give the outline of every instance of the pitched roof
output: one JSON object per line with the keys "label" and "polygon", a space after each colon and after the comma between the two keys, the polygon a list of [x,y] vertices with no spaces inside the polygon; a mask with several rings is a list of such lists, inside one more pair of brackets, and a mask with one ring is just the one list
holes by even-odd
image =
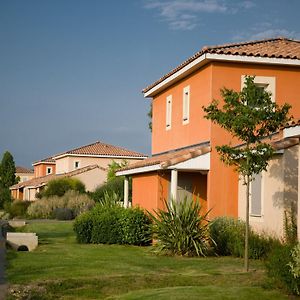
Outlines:
{"label": "pitched roof", "polygon": [[135,169],[157,165],[160,165],[161,168],[166,168],[168,167],[202,155],[211,151],[210,144],[208,141],[203,144],[182,149],[172,151],[158,155],[153,156],[146,159],[127,166],[119,170],[118,172],[126,171]]}
{"label": "pitched roof", "polygon": [[31,179],[23,182],[21,182],[10,187],[10,189],[18,189],[24,187],[32,186],[33,187],[38,187],[46,185],[50,180],[67,177],[70,177],[78,175],[89,171],[98,168],[105,171],[106,170],[102,167],[98,165],[88,165],[90,166],[83,167],[67,173],[61,174],[52,174],[36,178]]}
{"label": "pitched roof", "polygon": [[55,159],[54,161],[53,157],[49,157],[47,158],[33,162],[32,166],[33,164],[33,166],[39,164],[46,163],[55,164]]}
{"label": "pitched roof", "polygon": [[287,59],[300,60],[300,41],[283,38],[275,38],[271,39],[267,39],[254,41],[250,41],[241,43],[236,43],[213,46],[206,46],[189,58],[182,63],[177,67],[156,81],[152,84],[146,87],[142,92],[145,93],[157,85],[201,56],[205,54],[235,55],[236,56],[248,56],[266,58],[278,58]]}
{"label": "pitched roof", "polygon": [[16,173],[28,173],[33,174],[34,172],[33,170],[20,166],[16,166]]}
{"label": "pitched roof", "polygon": [[98,141],[95,141],[97,142],[87,145],[67,151],[57,155],[53,158],[56,158],[69,155],[75,155],[96,156],[101,156],[122,157],[129,157],[141,159],[142,159],[148,156],[141,153],[133,151],[123,148],[116,146],[115,146]]}

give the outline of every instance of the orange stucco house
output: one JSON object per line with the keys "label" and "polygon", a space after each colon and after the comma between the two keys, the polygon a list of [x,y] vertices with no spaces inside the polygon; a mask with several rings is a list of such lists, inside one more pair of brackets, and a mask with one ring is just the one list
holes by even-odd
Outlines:
{"label": "orange stucco house", "polygon": [[300,42],[283,38],[232,44],[204,48],[186,60],[177,67],[143,90],[144,96],[152,101],[153,110],[152,125],[152,157],[132,165],[119,171],[117,175],[131,176],[133,184],[132,204],[137,205],[150,211],[163,207],[163,200],[172,197],[179,199],[187,195],[197,195],[206,209],[210,210],[210,218],[225,215],[239,217],[239,182],[238,175],[230,168],[225,166],[220,160],[214,146],[230,142],[234,143],[231,136],[210,121],[204,118],[203,106],[207,106],[214,99],[221,100],[220,90],[224,87],[238,91],[243,87],[245,75],[255,75],[255,83],[271,92],[273,100],[280,105],[286,102],[292,105],[292,115],[296,118],[300,118]]}

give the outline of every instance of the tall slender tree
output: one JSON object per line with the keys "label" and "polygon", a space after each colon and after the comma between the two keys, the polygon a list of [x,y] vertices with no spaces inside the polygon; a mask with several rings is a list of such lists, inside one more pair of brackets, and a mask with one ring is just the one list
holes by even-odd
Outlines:
{"label": "tall slender tree", "polygon": [[290,120],[289,113],[291,107],[288,103],[280,106],[273,102],[270,93],[254,84],[254,77],[246,76],[244,88],[239,92],[224,88],[221,91],[221,95],[224,101],[223,107],[219,107],[219,103],[215,100],[208,106],[203,108],[206,114],[206,118],[219,125],[227,131],[234,137],[238,138],[243,144],[237,147],[226,145],[216,146],[216,149],[220,156],[221,161],[230,166],[234,166],[236,171],[242,176],[243,182],[246,186],[246,221],[245,244],[245,251],[244,255],[245,263],[245,271],[249,270],[248,248],[249,230],[249,208],[250,182],[254,179],[254,175],[258,174],[267,168],[268,162],[274,154],[274,150],[267,138],[273,133],[279,130],[284,124]]}
{"label": "tall slender tree", "polygon": [[0,207],[3,207],[4,203],[7,202],[11,201],[10,192],[9,187],[17,183],[18,181],[15,174],[16,170],[15,163],[13,157],[10,152],[6,151],[3,155],[0,166]]}

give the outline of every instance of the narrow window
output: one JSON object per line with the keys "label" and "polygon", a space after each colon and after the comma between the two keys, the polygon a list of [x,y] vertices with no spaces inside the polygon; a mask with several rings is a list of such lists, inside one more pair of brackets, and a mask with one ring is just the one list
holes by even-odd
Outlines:
{"label": "narrow window", "polygon": [[260,173],[261,174],[256,174],[254,175],[254,179],[251,183],[251,187],[250,192],[251,193],[250,198],[250,215],[253,216],[262,216],[262,174]]}
{"label": "narrow window", "polygon": [[52,167],[47,167],[46,172],[47,175],[52,174]]}
{"label": "narrow window", "polygon": [[79,161],[75,161],[74,164],[75,169],[78,169],[80,164]]}
{"label": "narrow window", "polygon": [[189,119],[190,97],[190,86],[188,86],[183,89],[183,124],[185,124],[189,123]]}
{"label": "narrow window", "polygon": [[171,129],[172,110],[172,95],[169,95],[166,99],[166,128],[167,130]]}

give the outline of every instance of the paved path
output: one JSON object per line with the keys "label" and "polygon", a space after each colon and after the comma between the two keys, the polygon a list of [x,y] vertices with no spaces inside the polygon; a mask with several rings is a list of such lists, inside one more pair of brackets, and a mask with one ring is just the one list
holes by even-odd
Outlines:
{"label": "paved path", "polygon": [[5,297],[7,290],[7,286],[5,278],[5,261],[6,249],[5,244],[5,240],[0,234],[0,300],[3,300],[7,297]]}

